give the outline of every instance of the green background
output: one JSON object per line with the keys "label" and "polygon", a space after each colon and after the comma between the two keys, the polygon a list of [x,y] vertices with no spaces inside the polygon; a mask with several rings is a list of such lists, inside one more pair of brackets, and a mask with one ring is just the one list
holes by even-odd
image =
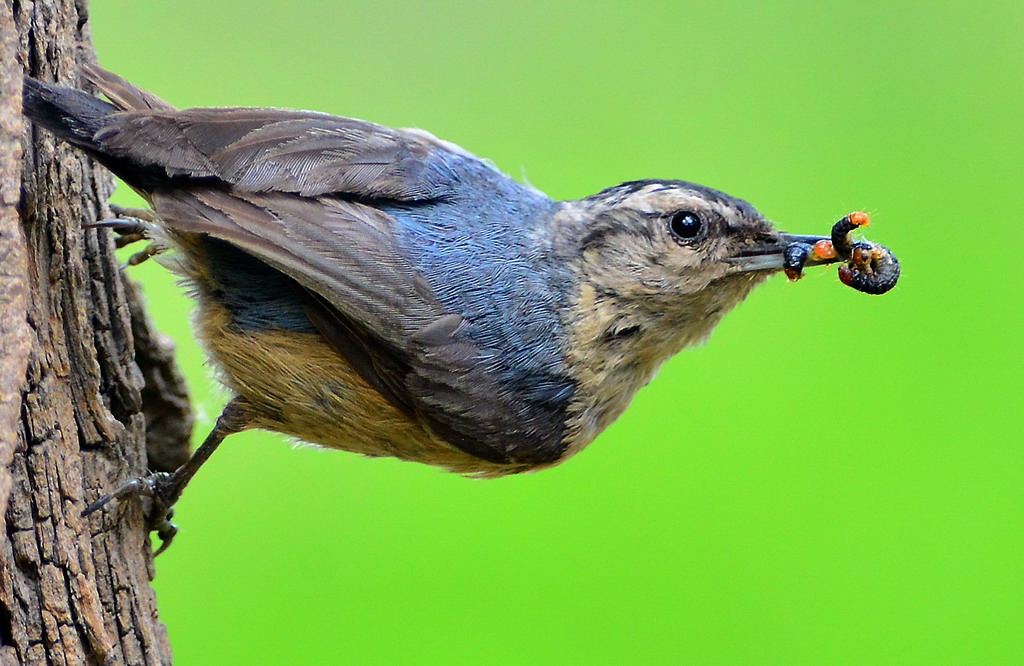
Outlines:
{"label": "green background", "polygon": [[[851,209],[873,213],[869,237],[892,247],[904,263],[904,278],[890,295],[872,298],[842,286],[828,268],[794,285],[776,277],[725,319],[707,345],[672,359],[622,418],[583,454],[556,470],[495,481],[473,481],[415,465],[293,446],[281,436],[252,432],[229,439],[178,504],[179,539],[157,562],[159,606],[180,664],[331,663],[1021,663],[1024,659],[1021,391],[1021,270],[1022,2],[579,3],[263,2],[95,0],[91,6],[95,42],[103,64],[178,105],[259,105],[307,108],[431,130],[558,198],[577,198],[624,180],[654,177],[695,180],[747,199],[790,232],[821,233]],[[150,264],[130,272],[144,284],[159,326],[176,340],[205,435],[224,400],[189,332],[189,305],[166,273]]]}

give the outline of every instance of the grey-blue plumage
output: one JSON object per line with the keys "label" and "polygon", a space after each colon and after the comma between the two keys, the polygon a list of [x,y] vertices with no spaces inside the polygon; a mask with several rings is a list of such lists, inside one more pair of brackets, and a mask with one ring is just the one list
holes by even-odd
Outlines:
{"label": "grey-blue plumage", "polygon": [[466,322],[462,333],[481,350],[480,362],[487,374],[498,378],[498,387],[516,414],[517,431],[511,435],[523,442],[529,430],[543,433],[536,445],[548,449],[554,460],[561,452],[565,411],[575,386],[565,365],[563,324],[559,314],[568,306],[572,291],[573,266],[554,260],[545,247],[544,228],[559,206],[542,194],[513,181],[476,158],[458,154],[443,154],[433,157],[447,161],[456,175],[451,191],[442,198],[425,204],[378,205],[380,209],[395,218],[398,244],[420,270],[446,311],[459,314]]}

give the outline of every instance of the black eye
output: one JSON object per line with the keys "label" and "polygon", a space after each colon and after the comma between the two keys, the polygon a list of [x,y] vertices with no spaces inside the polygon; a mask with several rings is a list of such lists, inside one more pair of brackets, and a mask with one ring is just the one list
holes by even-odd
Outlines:
{"label": "black eye", "polygon": [[689,240],[698,236],[701,231],[703,223],[700,217],[695,213],[691,211],[680,211],[672,215],[669,222],[669,227],[672,234],[677,238],[683,240]]}

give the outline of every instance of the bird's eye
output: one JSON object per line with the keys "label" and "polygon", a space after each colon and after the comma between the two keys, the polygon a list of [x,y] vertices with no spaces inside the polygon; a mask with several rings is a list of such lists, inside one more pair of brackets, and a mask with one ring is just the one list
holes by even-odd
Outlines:
{"label": "bird's eye", "polygon": [[703,224],[701,218],[695,213],[691,211],[680,211],[672,215],[669,222],[669,228],[671,232],[677,239],[685,241],[691,240],[700,234]]}

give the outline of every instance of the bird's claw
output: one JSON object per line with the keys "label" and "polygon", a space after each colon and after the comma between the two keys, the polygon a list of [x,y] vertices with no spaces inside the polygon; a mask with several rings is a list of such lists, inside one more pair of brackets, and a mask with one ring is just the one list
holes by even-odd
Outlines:
{"label": "bird's claw", "polygon": [[161,541],[161,545],[153,554],[154,557],[158,556],[169,548],[178,531],[177,525],[171,521],[174,515],[174,511],[173,507],[169,507],[164,511],[163,515],[154,526],[151,522],[150,526],[151,530],[156,531]]}
{"label": "bird's claw", "polygon": [[121,500],[128,497],[150,498],[150,506],[146,520],[150,531],[155,531],[161,540],[161,545],[154,553],[154,557],[165,551],[170,545],[178,531],[177,527],[171,520],[174,514],[173,505],[182,492],[171,473],[156,472],[145,476],[132,479],[122,484],[111,492],[106,494],[85,508],[81,515],[86,517],[102,509],[113,500]]}
{"label": "bird's claw", "polygon": [[[115,246],[119,249],[139,241],[151,240],[158,237],[159,226],[155,214],[144,209],[126,208],[111,204],[109,207],[116,217],[96,221],[84,224],[84,228],[99,229],[104,228],[112,230],[116,234],[115,241]],[[132,255],[122,268],[132,265],[137,265],[167,250],[166,245],[160,242],[153,241],[143,250]]]}

